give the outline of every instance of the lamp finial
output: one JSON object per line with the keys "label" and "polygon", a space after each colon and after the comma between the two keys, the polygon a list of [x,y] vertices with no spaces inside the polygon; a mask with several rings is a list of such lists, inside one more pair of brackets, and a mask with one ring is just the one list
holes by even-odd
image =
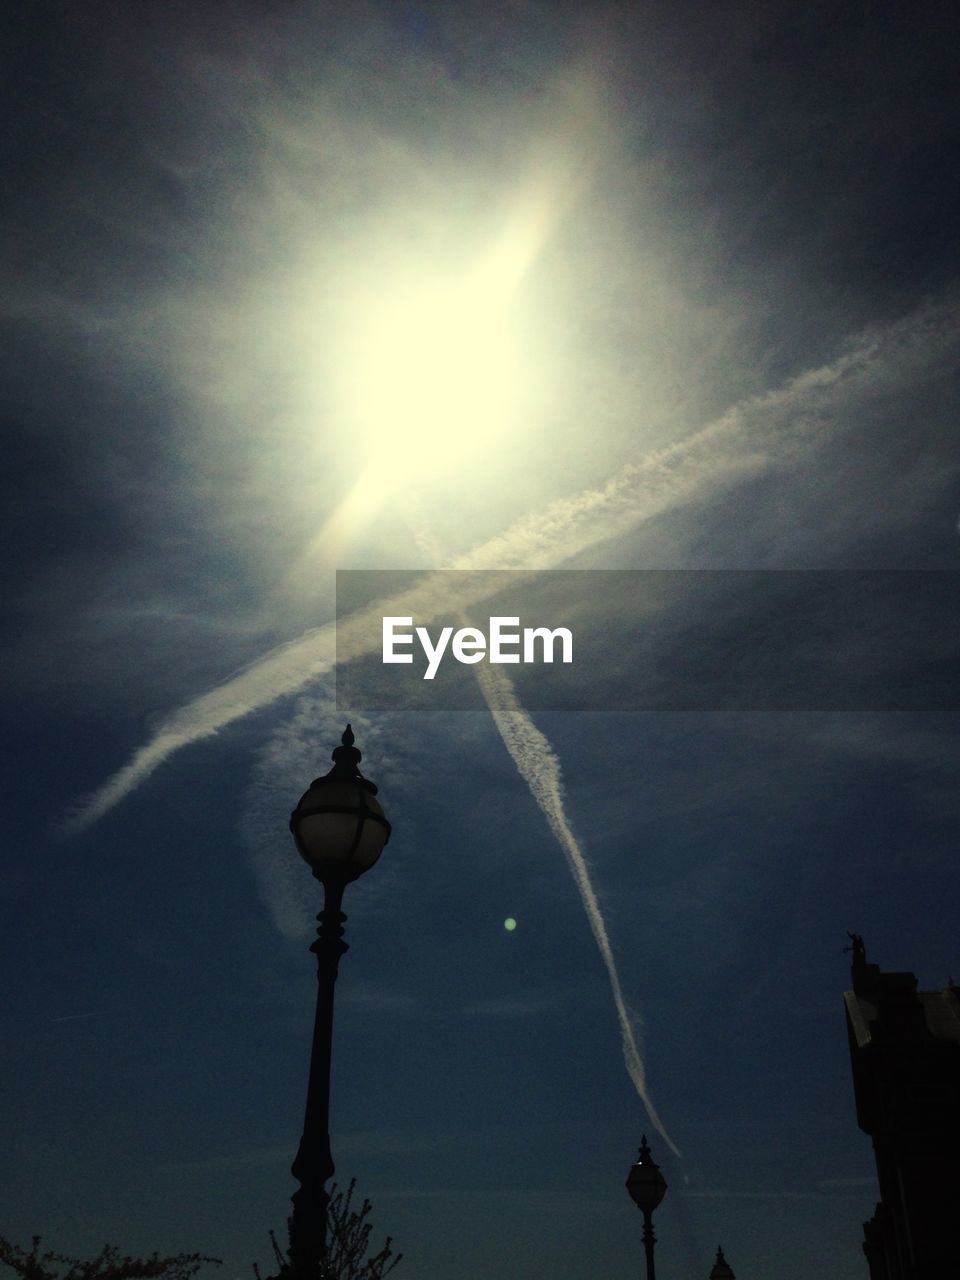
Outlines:
{"label": "lamp finial", "polygon": [[349,723],[341,736],[341,744],[333,750],[331,757],[334,763],[331,775],[362,781],[364,786],[375,795],[377,789],[370,783],[363,779],[359,769],[359,764],[362,758],[362,753],[354,746],[355,738]]}

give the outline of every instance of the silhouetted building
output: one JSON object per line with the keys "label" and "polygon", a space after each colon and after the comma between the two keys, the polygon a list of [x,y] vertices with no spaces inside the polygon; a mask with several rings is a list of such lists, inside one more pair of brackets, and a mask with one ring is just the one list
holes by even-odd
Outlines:
{"label": "silhouetted building", "polygon": [[725,1258],[721,1247],[718,1246],[717,1255],[715,1262],[710,1274],[709,1280],[735,1280],[735,1276],[733,1271]]}
{"label": "silhouetted building", "polygon": [[882,973],[877,965],[867,963],[862,937],[853,934],[852,991],[844,993],[858,1124],[873,1140],[881,1198],[873,1218],[864,1224],[864,1248],[872,1280],[942,1280],[960,1276],[960,990],[951,981],[944,991],[919,992],[913,973]]}

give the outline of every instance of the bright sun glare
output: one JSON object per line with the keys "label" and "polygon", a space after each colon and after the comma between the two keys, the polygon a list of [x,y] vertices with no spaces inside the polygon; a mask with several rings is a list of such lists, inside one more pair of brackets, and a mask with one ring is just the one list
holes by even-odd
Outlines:
{"label": "bright sun glare", "polygon": [[498,441],[516,422],[519,393],[519,362],[509,295],[496,272],[477,271],[460,280],[412,279],[385,288],[358,306],[352,319],[352,334],[343,368],[343,406],[379,472],[394,483],[461,464]]}
{"label": "bright sun glare", "polygon": [[387,306],[364,334],[366,376],[360,392],[360,406],[364,422],[380,448],[386,447],[393,463],[402,462],[408,446],[416,455],[433,454],[451,460],[488,441],[502,431],[516,380],[512,346],[502,310],[480,288],[449,287],[425,290]]}
{"label": "bright sun glare", "polygon": [[319,548],[335,558],[355,531],[365,525],[388,497],[399,492],[415,493],[419,483],[442,475],[446,485],[460,477],[472,487],[483,472],[502,463],[509,439],[534,428],[542,416],[546,380],[540,360],[531,357],[539,345],[531,341],[530,301],[520,286],[544,239],[546,220],[542,207],[521,208],[489,250],[441,271],[434,261],[367,261],[366,270],[340,283],[341,308],[322,339],[329,355],[321,394],[339,429],[335,433],[356,461],[355,481],[305,552],[302,561],[311,563]]}
{"label": "bright sun glare", "polygon": [[543,243],[548,222],[543,200],[522,203],[497,240],[477,257],[445,270],[426,262],[394,263],[369,276],[365,287],[356,291],[344,315],[339,353],[339,410],[356,431],[382,485],[394,489],[417,477],[476,465],[512,432],[519,431],[537,395],[522,322],[524,277]]}

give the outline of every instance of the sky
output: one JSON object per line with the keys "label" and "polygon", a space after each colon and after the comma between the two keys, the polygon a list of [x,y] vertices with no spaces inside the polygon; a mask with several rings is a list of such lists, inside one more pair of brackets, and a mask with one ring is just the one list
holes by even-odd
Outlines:
{"label": "sky", "polygon": [[[394,831],[379,864],[346,892],[348,950],[338,978],[331,1122],[337,1177],[371,1198],[376,1238],[392,1235],[410,1280],[638,1275],[642,1222],[623,1185],[644,1132],[669,1184],[655,1219],[660,1280],[707,1277],[719,1242],[738,1277],[864,1279],[860,1229],[878,1197],[869,1139],[857,1128],[842,1007],[849,929],[864,935],[869,959],[939,989],[958,971],[955,606],[950,575],[958,569],[957,11],[945,4],[636,3],[104,3],[19,3],[3,10],[2,587],[3,810],[0,1233],[68,1253],[198,1251],[223,1258],[227,1280],[270,1265],[269,1230],[284,1231],[303,1110],[315,980],[309,948],[320,891],[290,841],[288,815],[350,722]],[[569,618],[576,640],[559,699],[544,695],[533,671],[483,664],[462,672],[469,710],[426,692],[389,706],[378,682],[376,625],[387,604],[433,626],[485,616],[498,570],[510,570],[513,600]],[[385,593],[354,609],[345,600],[343,570],[382,571]],[[877,583],[889,593],[879,614],[862,603]],[[731,670],[767,681],[730,692]],[[828,666],[827,692],[804,681]]]}

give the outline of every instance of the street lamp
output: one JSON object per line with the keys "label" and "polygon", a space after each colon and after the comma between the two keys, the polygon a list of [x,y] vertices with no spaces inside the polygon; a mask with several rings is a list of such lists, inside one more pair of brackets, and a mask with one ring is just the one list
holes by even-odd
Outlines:
{"label": "street lamp", "polygon": [[290,1269],[297,1280],[321,1280],[325,1270],[328,1194],[325,1184],[334,1174],[329,1135],[329,1105],[334,993],[339,960],[349,947],[343,940],[345,915],[341,911],[344,886],[374,866],[392,830],[376,797],[377,787],[359,774],[360,751],[354,747],[354,736],[349,724],[332,756],[334,767],[325,775],[314,780],[294,810],[289,823],[298,851],[324,886],[324,908],[318,916],[318,935],[311,947],[318,961],[318,990],[303,1134],[291,1171],[301,1185],[293,1196],[289,1249]]}
{"label": "street lamp", "polygon": [[654,1249],[655,1239],[652,1223],[652,1212],[662,1201],[667,1189],[667,1184],[658,1166],[653,1162],[645,1134],[642,1138],[637,1162],[631,1167],[626,1183],[629,1194],[644,1216],[643,1242],[646,1256],[646,1280],[655,1280]]}

